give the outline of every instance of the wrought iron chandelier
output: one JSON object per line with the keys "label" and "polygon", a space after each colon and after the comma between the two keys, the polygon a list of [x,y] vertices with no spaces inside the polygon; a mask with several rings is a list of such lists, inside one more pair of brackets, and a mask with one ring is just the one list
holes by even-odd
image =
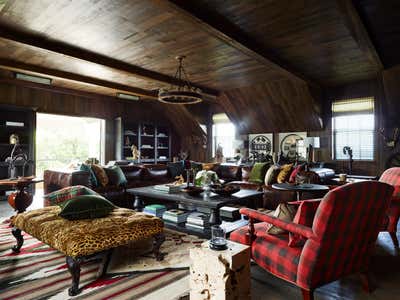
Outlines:
{"label": "wrought iron chandelier", "polygon": [[183,66],[183,60],[186,56],[177,56],[176,58],[179,63],[177,70],[174,77],[178,80],[179,84],[177,85],[171,85],[170,89],[160,89],[158,95],[158,100],[164,103],[173,104],[193,104],[201,102],[203,99],[200,89],[192,86],[187,76]]}

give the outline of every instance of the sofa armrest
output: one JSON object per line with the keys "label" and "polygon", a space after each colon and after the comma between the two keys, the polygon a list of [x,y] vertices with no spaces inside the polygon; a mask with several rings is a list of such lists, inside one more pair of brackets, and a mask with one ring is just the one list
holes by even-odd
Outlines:
{"label": "sofa armrest", "polygon": [[310,227],[304,226],[296,223],[290,222],[285,221],[274,217],[249,208],[240,208],[240,213],[247,216],[251,219],[269,223],[274,225],[280,228],[295,234],[298,234],[306,238],[315,238],[315,234]]}
{"label": "sofa armrest", "polygon": [[44,182],[44,194],[47,194],[65,187],[77,185],[83,185],[91,188],[90,181],[90,176],[89,172],[83,171],[65,171],[45,170],[43,178]]}

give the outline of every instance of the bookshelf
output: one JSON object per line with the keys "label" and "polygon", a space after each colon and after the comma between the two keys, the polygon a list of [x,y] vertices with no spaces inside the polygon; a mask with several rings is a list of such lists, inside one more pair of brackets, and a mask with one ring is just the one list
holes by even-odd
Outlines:
{"label": "bookshelf", "polygon": [[[137,163],[147,163],[151,164],[160,163],[166,163],[171,161],[171,132],[168,126],[147,122],[134,123],[127,120],[126,121],[119,117],[115,119],[116,151],[116,160],[128,160]],[[131,148],[134,144],[140,152],[140,158],[136,160],[133,160]]]}

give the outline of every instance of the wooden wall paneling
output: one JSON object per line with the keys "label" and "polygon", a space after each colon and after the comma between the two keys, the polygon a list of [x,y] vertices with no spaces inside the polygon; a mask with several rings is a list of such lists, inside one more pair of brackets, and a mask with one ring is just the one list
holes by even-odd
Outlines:
{"label": "wooden wall paneling", "polygon": [[399,119],[400,113],[400,65],[391,68],[383,71],[382,75],[383,77],[383,82],[384,90],[386,95],[384,103],[383,112],[385,116],[385,126],[392,127],[400,127],[400,117]]}
{"label": "wooden wall paneling", "polygon": [[345,22],[348,28],[354,39],[358,44],[361,50],[370,61],[375,67],[377,72],[381,71],[383,69],[383,65],[379,56],[359,15],[352,1],[353,0],[336,0],[339,8],[343,16]]}
{"label": "wooden wall paneling", "polygon": [[228,115],[237,126],[240,134],[271,132],[294,131],[302,131],[312,129],[319,129],[322,127],[321,120],[322,115],[320,105],[321,99],[315,99],[317,93],[311,93],[307,84],[289,80],[280,80],[243,88],[226,91],[217,98],[221,106]]}

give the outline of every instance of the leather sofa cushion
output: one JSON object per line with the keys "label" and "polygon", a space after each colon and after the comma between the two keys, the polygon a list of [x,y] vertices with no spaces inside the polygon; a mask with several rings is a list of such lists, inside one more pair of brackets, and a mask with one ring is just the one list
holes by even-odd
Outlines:
{"label": "leather sofa cushion", "polygon": [[145,170],[143,167],[132,165],[120,165],[121,170],[122,170],[125,175],[125,176],[128,181],[128,182],[138,180],[142,180],[144,176]]}
{"label": "leather sofa cushion", "polygon": [[232,165],[220,165],[215,168],[216,170],[216,172],[219,178],[225,180],[225,181],[240,180],[242,175],[241,167]]}
{"label": "leather sofa cushion", "polygon": [[164,181],[168,179],[172,180],[169,175],[168,168],[166,165],[156,164],[152,165],[143,165],[145,168],[144,176],[144,180],[160,181]]}

